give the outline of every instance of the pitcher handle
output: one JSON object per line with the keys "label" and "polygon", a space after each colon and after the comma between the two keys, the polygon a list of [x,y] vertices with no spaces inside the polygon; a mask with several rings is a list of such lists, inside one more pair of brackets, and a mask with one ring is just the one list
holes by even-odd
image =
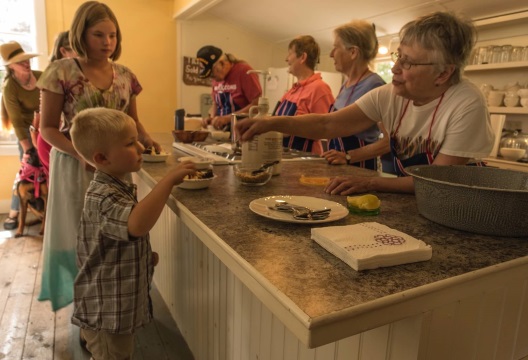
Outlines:
{"label": "pitcher handle", "polygon": [[249,108],[249,117],[251,118],[258,114],[259,112],[259,107],[260,106],[256,105]]}

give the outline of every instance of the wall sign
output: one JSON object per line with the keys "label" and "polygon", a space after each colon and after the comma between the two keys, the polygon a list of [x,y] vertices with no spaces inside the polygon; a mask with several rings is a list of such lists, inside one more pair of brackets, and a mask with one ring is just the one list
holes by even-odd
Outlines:
{"label": "wall sign", "polygon": [[188,57],[184,56],[183,67],[183,78],[184,84],[194,86],[204,86],[211,87],[212,82],[211,78],[202,79],[198,75],[200,71],[200,67],[199,62],[196,58]]}

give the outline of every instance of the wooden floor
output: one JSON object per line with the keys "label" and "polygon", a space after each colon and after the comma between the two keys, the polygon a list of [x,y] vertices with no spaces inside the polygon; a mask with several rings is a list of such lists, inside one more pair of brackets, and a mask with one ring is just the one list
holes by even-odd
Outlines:
{"label": "wooden floor", "polygon": [[[71,324],[72,305],[55,312],[51,311],[49,302],[38,302],[37,297],[40,290],[40,282],[42,266],[42,237],[37,235],[40,225],[36,225],[25,229],[28,236],[13,238],[14,231],[5,231],[2,225],[6,215],[0,215],[0,359],[77,360],[90,360],[90,355],[79,346],[79,329]],[[134,356],[135,360],[169,359],[173,360],[192,360],[193,357],[155,287],[151,293],[154,305],[154,321],[136,333],[136,350]]]}

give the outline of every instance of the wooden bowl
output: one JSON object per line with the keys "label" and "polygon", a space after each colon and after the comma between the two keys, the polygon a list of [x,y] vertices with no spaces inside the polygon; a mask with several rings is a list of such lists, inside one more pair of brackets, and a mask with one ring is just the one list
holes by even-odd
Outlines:
{"label": "wooden bowl", "polygon": [[206,131],[201,131],[179,130],[172,130],[173,138],[174,136],[175,141],[183,142],[184,143],[201,142],[205,141],[210,132]]}

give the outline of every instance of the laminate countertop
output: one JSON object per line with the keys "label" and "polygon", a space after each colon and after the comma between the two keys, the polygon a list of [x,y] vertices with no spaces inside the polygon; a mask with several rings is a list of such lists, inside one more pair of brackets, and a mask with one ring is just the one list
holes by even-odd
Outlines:
{"label": "laminate countertop", "polygon": [[[311,224],[286,223],[265,218],[250,211],[248,206],[252,200],[272,195],[295,195],[310,196],[335,201],[346,206],[346,196],[326,195],[322,187],[304,185],[299,182],[300,176],[332,176],[347,174],[379,176],[374,172],[349,166],[332,166],[323,161],[297,161],[293,162],[283,162],[281,174],[272,178],[268,184],[260,187],[247,187],[237,183],[231,165],[214,166],[214,173],[218,176],[209,188],[201,190],[187,190],[174,187],[172,194],[176,200],[196,216],[204,226],[212,231],[244,261],[252,267],[288,298],[312,320],[332,317],[342,312],[352,312],[358,308],[366,308],[374,301],[419,289],[437,287],[448,280],[483,270],[489,271],[498,265],[523,258],[523,263],[528,253],[528,238],[492,237],[459,231],[435,223],[422,217],[418,212],[414,195],[406,194],[376,193],[382,202],[380,215],[372,217],[365,217],[351,214],[341,220],[316,226],[338,226],[373,221],[386,225],[419,239],[432,246],[432,259],[428,261],[357,272],[310,239]],[[152,134],[170,155],[166,163],[144,163],[142,176],[156,182],[176,163],[178,157],[188,156],[171,147],[172,139],[171,134]]]}

